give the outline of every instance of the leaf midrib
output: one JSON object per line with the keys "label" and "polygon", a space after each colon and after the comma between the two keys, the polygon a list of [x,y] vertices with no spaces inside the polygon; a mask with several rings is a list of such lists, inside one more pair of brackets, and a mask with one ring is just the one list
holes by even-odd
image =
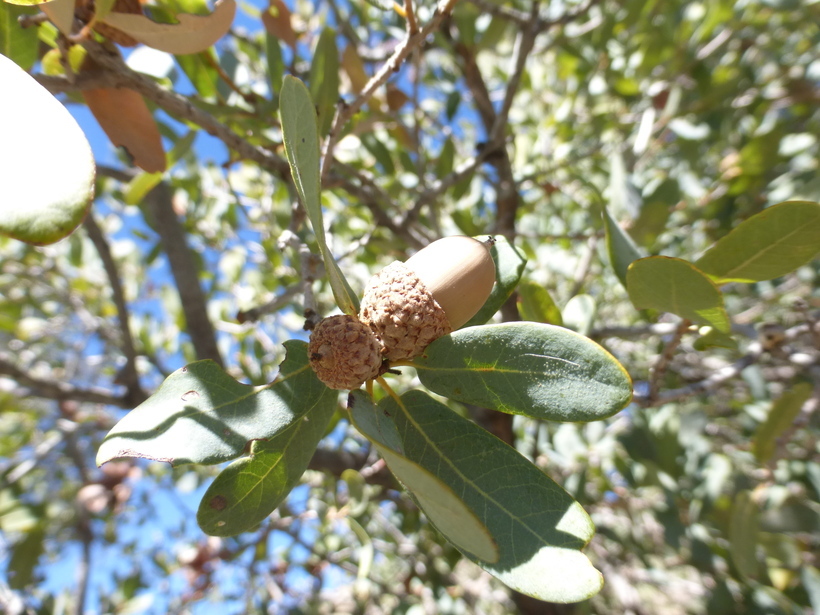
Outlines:
{"label": "leaf midrib", "polygon": [[[517,522],[539,540],[546,546],[552,546],[546,542],[542,536],[520,518],[505,507],[497,500],[476,485],[473,481],[463,474],[439,448],[436,442],[430,439],[422,428],[414,419],[401,399],[397,400],[399,407],[405,415],[407,420],[416,430],[443,461],[466,483],[472,486],[479,494],[483,495],[486,499],[494,504],[512,520]],[[481,518],[482,524],[487,527],[483,518]],[[473,514],[480,515],[475,510]]]}

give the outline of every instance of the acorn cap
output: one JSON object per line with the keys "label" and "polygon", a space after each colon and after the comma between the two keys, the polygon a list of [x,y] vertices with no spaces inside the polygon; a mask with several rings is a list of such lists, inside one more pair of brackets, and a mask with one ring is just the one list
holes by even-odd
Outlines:
{"label": "acorn cap", "polygon": [[482,307],[491,293],[495,280],[495,265],[489,250],[488,244],[466,236],[454,236],[437,240],[412,256],[405,264],[415,272],[444,311],[453,331],[460,328],[472,318]]}
{"label": "acorn cap", "polygon": [[357,389],[367,380],[374,378],[378,375],[383,362],[382,348],[374,332],[354,316],[346,315],[337,315],[324,318],[311,333],[308,352],[310,364],[319,379],[327,386],[333,389],[344,390]]}
{"label": "acorn cap", "polygon": [[365,289],[359,314],[361,321],[369,325],[377,334],[385,356],[392,361],[409,359],[419,355],[429,343],[451,331],[450,324],[444,311],[415,272],[404,263],[396,260],[370,279]]}

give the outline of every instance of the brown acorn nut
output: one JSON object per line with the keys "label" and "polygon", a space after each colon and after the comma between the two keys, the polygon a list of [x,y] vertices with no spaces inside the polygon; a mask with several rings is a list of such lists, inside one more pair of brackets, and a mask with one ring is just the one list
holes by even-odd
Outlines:
{"label": "brown acorn nut", "polygon": [[322,319],[311,334],[308,351],[310,364],[317,376],[324,384],[333,389],[346,390],[359,388],[365,381],[376,377],[380,370],[383,359],[379,342],[373,331],[354,316],[346,315],[336,315]]}
{"label": "brown acorn nut", "polygon": [[404,263],[396,261],[371,278],[365,289],[359,315],[361,321],[371,326],[378,336],[385,356],[392,361],[409,359],[419,355],[434,340],[460,327],[476,314],[489,296],[495,280],[495,267],[487,244],[466,236],[458,236],[440,239],[421,250]]}

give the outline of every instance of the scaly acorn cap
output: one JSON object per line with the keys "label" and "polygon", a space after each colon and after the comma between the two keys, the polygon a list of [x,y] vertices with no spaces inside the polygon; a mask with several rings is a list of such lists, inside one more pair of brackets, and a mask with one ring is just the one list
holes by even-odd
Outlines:
{"label": "scaly acorn cap", "polygon": [[311,333],[308,351],[310,364],[319,379],[330,388],[340,390],[358,389],[366,380],[374,378],[379,374],[383,361],[381,345],[372,329],[358,320],[355,316],[345,315],[336,315],[322,319]]}
{"label": "scaly acorn cap", "polygon": [[392,361],[409,359],[419,355],[434,340],[462,326],[480,309],[491,292],[495,277],[495,267],[486,244],[468,237],[450,237],[436,241],[417,253],[405,263],[393,262],[371,279],[365,289],[359,315],[362,322],[370,325],[379,337],[385,356]]}

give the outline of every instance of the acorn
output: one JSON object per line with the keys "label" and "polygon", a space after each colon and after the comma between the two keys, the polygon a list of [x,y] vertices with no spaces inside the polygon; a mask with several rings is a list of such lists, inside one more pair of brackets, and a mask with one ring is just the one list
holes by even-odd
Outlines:
{"label": "acorn", "polygon": [[391,361],[410,359],[421,354],[432,341],[461,327],[475,315],[490,295],[495,279],[495,266],[489,251],[490,244],[463,235],[437,240],[414,255],[404,263],[395,261],[371,278],[365,289],[358,318],[374,330],[381,344],[384,356]]}
{"label": "acorn", "polygon": [[311,333],[308,351],[310,364],[317,376],[324,384],[333,389],[344,390],[357,389],[367,380],[375,378],[379,374],[383,361],[381,344],[371,328],[350,315],[336,315],[322,319]]}

